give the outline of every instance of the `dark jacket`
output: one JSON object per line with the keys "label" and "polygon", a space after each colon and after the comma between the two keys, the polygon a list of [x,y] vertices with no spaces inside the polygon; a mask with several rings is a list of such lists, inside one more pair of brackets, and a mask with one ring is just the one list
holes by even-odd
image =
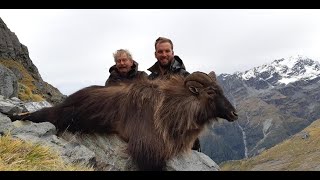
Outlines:
{"label": "dark jacket", "polygon": [[[163,75],[172,74],[181,74],[185,76],[189,75],[190,74],[186,69],[184,65],[182,60],[178,57],[180,56],[174,56],[174,60],[171,64],[169,70]],[[151,73],[148,77],[148,78],[152,80],[158,78],[161,74],[158,60],[155,64],[148,69]]]}
{"label": "dark jacket", "polygon": [[126,77],[121,76],[116,67],[116,65],[113,65],[109,70],[110,74],[108,78],[105,83],[105,86],[107,86],[115,84],[121,82],[128,82],[134,79],[147,78],[148,76],[148,74],[146,72],[142,71],[138,71],[138,64],[136,61],[132,61],[134,62],[132,67],[131,68],[131,69]]}

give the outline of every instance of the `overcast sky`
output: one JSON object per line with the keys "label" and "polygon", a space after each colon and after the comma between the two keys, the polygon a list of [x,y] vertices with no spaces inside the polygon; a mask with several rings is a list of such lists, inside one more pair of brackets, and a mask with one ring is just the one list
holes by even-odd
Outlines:
{"label": "overcast sky", "polygon": [[237,71],[242,71],[271,62],[276,59],[286,58],[299,55],[305,56],[318,61],[320,60],[320,9],[309,10],[297,9],[293,10],[269,9],[186,9],[181,10],[169,9],[164,10],[160,9],[95,9],[91,10],[87,9],[71,10],[59,9],[53,10],[49,9],[41,10],[21,9],[15,10],[0,9],[0,16],[10,30],[16,34],[20,42],[28,47],[30,58],[37,67],[43,80],[58,88],[64,94],[68,95],[84,87],[92,85],[103,85],[109,75],[108,68],[114,64],[113,53],[118,49],[128,49],[139,64],[139,69],[151,74],[146,70],[156,62],[154,55],[154,42],[160,36],[168,37],[174,42],[174,54],[180,56],[189,72],[198,71],[209,72],[214,70],[217,74],[226,73],[232,74]]}

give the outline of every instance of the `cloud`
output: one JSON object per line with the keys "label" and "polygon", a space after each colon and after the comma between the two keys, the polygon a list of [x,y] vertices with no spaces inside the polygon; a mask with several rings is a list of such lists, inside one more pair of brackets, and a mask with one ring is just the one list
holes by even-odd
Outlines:
{"label": "cloud", "polygon": [[277,10],[259,9],[255,10],[245,9],[187,9],[179,10],[175,9],[131,10],[127,9],[71,10],[20,10],[9,9],[11,10],[0,10],[1,17],[6,24],[18,37],[21,43],[28,47],[31,59],[38,69],[43,79],[57,88],[65,94],[69,94],[81,88],[95,84],[103,85],[109,74],[108,70],[114,63],[112,53],[118,49],[125,48],[132,52],[134,58],[139,64],[139,68],[149,73],[147,69],[156,62],[154,55],[154,42],[157,37],[164,36],[172,39],[174,44],[174,51],[184,62],[188,71],[192,72],[198,70],[209,72],[213,70],[218,74],[223,73],[233,73],[237,71],[244,71],[250,68],[275,60],[299,54],[320,61],[319,51],[320,47],[320,10]]}

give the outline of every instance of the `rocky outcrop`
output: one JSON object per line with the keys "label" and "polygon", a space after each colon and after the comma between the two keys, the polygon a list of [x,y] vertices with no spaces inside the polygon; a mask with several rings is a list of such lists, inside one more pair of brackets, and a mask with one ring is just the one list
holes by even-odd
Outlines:
{"label": "rocky outcrop", "polygon": [[[116,135],[110,135],[88,134],[74,134],[66,132],[59,136],[62,137],[71,143],[81,144],[83,145],[95,153],[96,160],[95,169],[102,171],[138,171],[137,166],[133,163],[131,158],[126,152],[127,143],[122,140]],[[189,152],[191,153],[181,154],[170,160],[167,164],[166,170],[169,171],[217,171],[221,168],[211,159],[207,155],[194,151]]]}
{"label": "rocky outcrop", "polygon": [[[31,89],[34,94],[40,95],[44,98],[49,102],[53,104],[56,104],[62,101],[66,97],[59,90],[43,80],[37,68],[33,63],[29,56],[28,48],[24,45],[20,43],[18,38],[15,33],[11,32],[10,30],[0,17],[0,64],[2,64],[11,70],[15,75],[19,83],[24,84],[26,87],[31,85],[36,87]],[[16,66],[17,64],[22,66],[27,73],[29,80],[31,84],[25,84],[27,78],[25,73],[21,72],[21,70]],[[14,61],[15,63],[10,62]]]}
{"label": "rocky outcrop", "polygon": [[20,63],[31,73],[32,77],[36,80],[42,80],[41,76],[40,75],[36,66],[34,65],[29,56],[28,48],[24,45],[20,43],[18,38],[15,33],[11,32],[10,30],[1,18],[0,19],[0,58],[3,59],[11,59],[16,61]]}
{"label": "rocky outcrop", "polygon": [[90,166],[94,165],[95,161],[95,157],[94,153],[84,146],[83,145],[70,143],[61,138],[56,136],[56,128],[52,124],[47,122],[41,123],[33,123],[26,121],[15,121],[13,124],[10,119],[4,115],[5,114],[0,113],[0,133],[3,134],[9,133],[12,137],[21,139],[30,142],[34,143],[38,143],[45,146],[48,146],[60,154],[63,160],[68,163],[78,163]]}
{"label": "rocky outcrop", "polygon": [[[0,40],[0,56],[1,58],[12,59],[24,59],[22,58],[28,59],[28,50],[25,46],[20,43],[15,33],[11,32],[2,19],[0,17],[0,35],[1,33]],[[29,65],[27,66],[34,66],[31,61],[25,61],[24,63]],[[37,69],[33,69],[34,72],[38,74]]]}

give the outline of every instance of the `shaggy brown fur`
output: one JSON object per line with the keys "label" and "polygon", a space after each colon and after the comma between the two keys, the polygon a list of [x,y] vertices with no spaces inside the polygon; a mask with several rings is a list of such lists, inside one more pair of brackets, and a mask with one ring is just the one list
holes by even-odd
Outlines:
{"label": "shaggy brown fur", "polygon": [[[185,78],[180,75],[172,76],[170,80],[143,80],[128,84],[124,83],[114,86],[107,87],[101,86],[91,86],[78,91],[71,95],[62,103],[54,107],[45,108],[28,115],[12,117],[12,120],[22,118],[36,122],[48,121],[54,124],[60,132],[66,130],[73,132],[98,133],[116,133],[128,143],[128,152],[137,164],[140,170],[162,170],[166,163],[166,161],[180,153],[190,150],[195,140],[204,127],[218,117],[232,121],[238,118],[234,108],[229,101],[225,98],[221,89],[212,77],[207,84],[196,83],[196,80],[190,80],[190,83],[185,82]],[[203,73],[198,72],[188,76],[209,76]]]}

